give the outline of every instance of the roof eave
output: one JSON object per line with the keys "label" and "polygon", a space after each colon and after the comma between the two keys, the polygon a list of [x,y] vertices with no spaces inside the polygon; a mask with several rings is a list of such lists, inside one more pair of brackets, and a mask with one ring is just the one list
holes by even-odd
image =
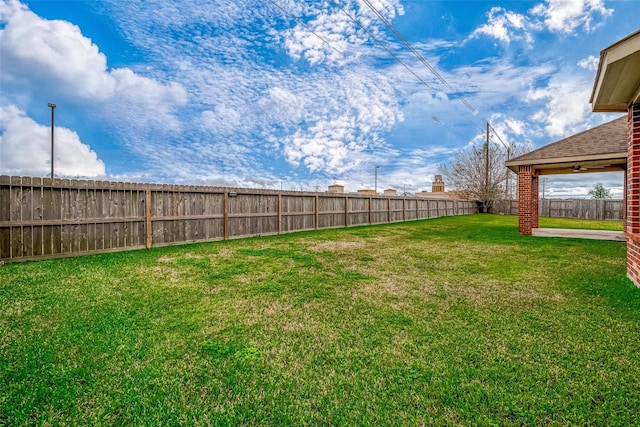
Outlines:
{"label": "roof eave", "polygon": [[639,99],[637,94],[640,90],[640,30],[630,35],[601,51],[600,58],[590,99],[593,112],[626,112],[631,104]]}
{"label": "roof eave", "polygon": [[519,161],[509,161],[505,162],[505,166],[517,173],[519,166],[534,166],[573,163],[587,162],[592,161],[603,161],[619,159],[627,159],[627,151],[623,152],[589,155],[557,157],[553,158],[539,159],[531,159]]}

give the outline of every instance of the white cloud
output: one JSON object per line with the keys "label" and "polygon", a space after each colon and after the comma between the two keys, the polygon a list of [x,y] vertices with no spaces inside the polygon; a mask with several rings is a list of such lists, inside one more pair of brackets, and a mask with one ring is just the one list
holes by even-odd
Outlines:
{"label": "white cloud", "polygon": [[[289,81],[283,81],[277,86],[274,86],[267,89],[267,95],[263,97],[258,101],[258,105],[262,111],[266,114],[266,119],[272,122],[279,123],[291,123],[296,124],[303,120],[305,116],[305,111],[309,108],[313,108],[313,98],[292,92],[294,88],[288,88],[283,86],[293,85],[291,84],[298,80],[289,75]],[[321,94],[320,86],[324,83],[319,81],[317,85],[316,90]],[[280,84],[285,83],[281,88]]]}
{"label": "white cloud", "polygon": [[552,137],[561,137],[568,136],[579,129],[583,129],[590,113],[590,106],[588,102],[592,88],[589,83],[574,76],[564,76],[559,74],[554,76],[547,86],[543,88],[533,89],[528,94],[527,101],[536,101],[541,100],[546,101],[545,108],[534,114],[532,119],[544,123],[547,134]]}
{"label": "white cloud", "polygon": [[505,114],[501,114],[492,114],[489,120],[492,128],[498,136],[492,133],[492,140],[497,144],[507,146],[512,142],[516,142],[525,143],[523,139],[528,137],[531,132],[531,125],[525,121],[516,119]]}
{"label": "white cloud", "polygon": [[[3,103],[17,104],[26,112],[42,89],[53,90],[78,107],[75,114],[100,117],[100,124],[112,134],[117,147],[109,147],[107,153],[122,149],[134,157],[142,172],[123,170],[131,176],[138,173],[146,179],[257,186],[322,184],[339,179],[351,186],[369,186],[373,181],[372,165],[382,165],[378,186],[396,186],[405,181],[429,188],[437,164],[478,133],[481,117],[473,116],[455,97],[462,96],[483,114],[487,114],[505,141],[528,139],[533,132],[542,135],[540,122],[552,133],[580,126],[579,113],[571,115],[576,102],[566,106],[553,93],[564,84],[550,77],[556,68],[526,57],[524,67],[513,63],[524,57],[489,58],[452,70],[447,68],[465,53],[457,41],[430,40],[412,43],[452,85],[442,90],[427,90],[408,71],[396,63],[331,2],[276,1],[345,55],[326,45],[309,30],[269,3],[250,0],[182,1],[178,3],[155,0],[103,0],[94,10],[146,63],[115,69],[109,68],[106,54],[110,46],[97,46],[70,22],[42,20],[15,1],[0,0],[0,31],[3,66],[0,82],[14,92]],[[488,15],[487,25],[477,29],[473,37],[490,37],[503,43],[532,42],[533,34],[544,29],[542,15],[522,14],[496,7]],[[389,45],[429,83],[436,79],[392,37],[382,23],[361,0],[344,0],[341,5]],[[400,0],[370,1],[389,21],[404,13]],[[560,113],[557,122],[542,112],[547,104]],[[20,33],[12,24],[18,20],[31,30]],[[73,62],[68,71],[58,67],[57,60]],[[550,87],[528,91],[549,79],[553,79]],[[62,98],[47,97],[46,101],[63,103]],[[541,113],[531,118],[531,105]],[[567,88],[564,100],[574,97]],[[38,56],[28,54],[31,44]],[[440,66],[438,53],[445,55]]]}
{"label": "white cloud", "polygon": [[172,115],[172,110],[186,103],[186,92],[182,86],[175,83],[163,84],[155,80],[141,76],[126,68],[108,69],[106,57],[92,41],[83,35],[78,27],[66,21],[42,19],[16,0],[0,2],[0,21],[6,25],[0,31],[0,44],[2,63],[1,81],[18,93],[44,93],[54,99],[83,104],[118,104],[113,110],[117,115],[126,110],[134,118],[176,126],[177,122]]}
{"label": "white cloud", "polygon": [[[404,14],[404,9],[399,0],[374,0],[370,2],[375,11],[361,1],[350,1],[340,7],[344,10],[334,7],[329,7],[325,4],[315,5],[307,5],[304,9],[297,7],[295,3],[283,5],[283,9],[291,11],[304,25],[299,22],[291,29],[282,34],[284,45],[289,55],[295,59],[304,58],[313,65],[325,62],[330,63],[337,63],[354,62],[362,53],[358,48],[368,42],[370,38],[351,18],[359,22],[378,39],[383,36],[380,30],[384,25],[376,15],[376,11],[389,21],[393,20],[396,16]],[[306,19],[307,15],[314,18]]]}
{"label": "white cloud", "polygon": [[404,119],[395,97],[394,89],[388,81],[382,79],[375,85],[370,83],[367,78],[363,78],[364,72],[354,72],[341,75],[338,83],[329,79],[309,84],[319,89],[314,102],[306,106],[307,113],[312,113],[307,117],[308,125],[304,126],[295,125],[296,130],[280,140],[287,160],[293,165],[304,164],[311,172],[320,171],[328,173],[339,173],[358,167],[359,163],[356,159],[357,154],[383,145],[383,133],[391,129],[394,124]]}
{"label": "white cloud", "polygon": [[581,60],[576,64],[579,66],[587,70],[594,72],[597,70],[599,63],[599,58],[592,55],[591,55],[586,58]]}
{"label": "white cloud", "polygon": [[545,3],[536,5],[531,11],[532,15],[542,18],[545,27],[551,31],[566,34],[573,34],[579,27],[587,32],[591,32],[599,24],[593,25],[594,18],[598,15],[604,18],[609,16],[613,13],[613,9],[607,9],[604,4],[604,0],[546,0]]}
{"label": "white cloud", "polygon": [[480,26],[472,32],[469,39],[476,38],[483,35],[493,38],[507,44],[513,41],[523,40],[529,44],[534,41],[533,33],[538,32],[544,29],[555,33],[568,34],[573,34],[579,29],[589,32],[593,31],[599,24],[593,21],[599,16],[603,18],[609,17],[613,13],[613,9],[607,9],[604,5],[604,0],[545,0],[545,2],[536,5],[528,11],[528,15],[519,14],[501,7],[492,7],[487,14],[487,23]]}
{"label": "white cloud", "polygon": [[[49,176],[51,165],[50,161],[51,135],[50,126],[40,125],[26,115],[24,111],[13,105],[0,107],[0,168],[3,174],[43,176]],[[54,167],[56,176],[79,177],[90,177],[105,176],[105,165],[88,145],[82,143],[77,133],[63,127],[55,126],[55,158]]]}
{"label": "white cloud", "polygon": [[238,112],[234,109],[230,108],[225,105],[218,105],[212,110],[207,110],[201,113],[201,120],[203,128],[211,132],[219,133],[220,134],[233,135],[241,124],[242,118]]}
{"label": "white cloud", "polygon": [[65,21],[41,19],[25,6],[14,0],[0,3],[0,13],[6,26],[0,33],[0,43],[2,47],[3,65],[3,80],[23,81],[26,85],[35,80],[44,80],[51,84],[55,82],[60,92],[72,92],[76,95],[88,98],[104,99],[106,95],[114,91],[115,82],[106,73],[106,58],[90,40],[82,36],[78,27]]}
{"label": "white cloud", "polygon": [[526,16],[505,9],[500,7],[494,7],[487,13],[488,23],[480,26],[471,34],[470,38],[475,38],[481,35],[485,35],[491,37],[508,44],[513,40],[524,40],[531,43],[532,38],[528,30],[531,26]]}

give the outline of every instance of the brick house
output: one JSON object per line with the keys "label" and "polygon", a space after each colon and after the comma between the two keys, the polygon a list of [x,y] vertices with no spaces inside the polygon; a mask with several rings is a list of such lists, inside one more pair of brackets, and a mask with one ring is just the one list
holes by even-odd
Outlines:
{"label": "brick house", "polygon": [[533,229],[538,228],[538,200],[539,176],[550,175],[602,172],[626,171],[627,163],[627,117],[622,117],[596,127],[550,144],[505,162],[505,165],[518,174],[518,192],[519,232],[524,235],[532,235]]}
{"label": "brick house", "polygon": [[627,275],[636,285],[640,287],[640,30],[633,33],[601,51],[599,64],[590,101],[593,112],[617,112],[626,113],[627,125],[627,153],[628,157],[625,188],[626,210],[625,231],[627,238]]}
{"label": "brick house", "polygon": [[597,172],[623,170],[625,183],[624,194],[626,208],[625,221],[625,232],[627,240],[627,276],[640,288],[640,29],[601,51],[599,64],[590,101],[593,112],[609,112],[626,113],[623,117],[544,147],[506,162],[506,166],[518,173],[519,205],[519,233],[530,236],[533,229],[538,228],[538,177],[547,174]]}

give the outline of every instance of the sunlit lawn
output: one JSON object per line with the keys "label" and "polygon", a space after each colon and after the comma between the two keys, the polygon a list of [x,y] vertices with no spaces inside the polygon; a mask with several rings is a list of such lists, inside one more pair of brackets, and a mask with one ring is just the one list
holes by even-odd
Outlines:
{"label": "sunlit lawn", "polygon": [[41,262],[3,265],[0,269],[0,426],[35,425],[618,425],[640,425],[640,292],[626,277],[624,243],[518,236],[516,217],[477,215],[397,224],[313,232]]}
{"label": "sunlit lawn", "polygon": [[582,229],[623,231],[624,227],[624,221],[600,220],[587,220],[575,219],[559,218],[539,217],[539,227],[544,228],[559,228]]}

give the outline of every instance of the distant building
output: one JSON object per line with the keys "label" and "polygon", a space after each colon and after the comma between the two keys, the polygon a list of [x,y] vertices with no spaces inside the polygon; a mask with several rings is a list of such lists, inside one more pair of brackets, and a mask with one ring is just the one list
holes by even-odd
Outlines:
{"label": "distant building", "polygon": [[339,184],[328,185],[328,192],[331,193],[344,193],[344,186]]}
{"label": "distant building", "polygon": [[375,195],[377,194],[375,190],[373,189],[361,189],[357,190],[357,192],[362,194]]}
{"label": "distant building", "polygon": [[432,183],[432,191],[430,192],[427,191],[417,192],[415,196],[418,198],[433,199],[437,199],[444,200],[442,199],[463,200],[471,200],[468,194],[460,191],[445,191],[445,184],[443,180],[442,175],[435,175],[434,180]]}
{"label": "distant building", "polygon": [[432,184],[432,192],[435,193],[439,193],[437,192],[444,193],[445,191],[445,185],[442,178],[442,175],[435,175],[435,180]]}
{"label": "distant building", "polygon": [[452,191],[454,192],[433,192],[423,191],[415,193],[415,197],[425,199],[435,199],[442,200],[446,199],[457,200],[471,200],[468,196],[462,192]]}
{"label": "distant building", "polygon": [[459,198],[446,192],[445,191],[445,185],[443,180],[442,175],[435,175],[434,180],[432,183],[432,192],[424,191],[416,193],[416,197],[420,198],[437,199]]}
{"label": "distant building", "polygon": [[384,195],[393,196],[397,196],[397,190],[393,189],[385,189],[384,191]]}

